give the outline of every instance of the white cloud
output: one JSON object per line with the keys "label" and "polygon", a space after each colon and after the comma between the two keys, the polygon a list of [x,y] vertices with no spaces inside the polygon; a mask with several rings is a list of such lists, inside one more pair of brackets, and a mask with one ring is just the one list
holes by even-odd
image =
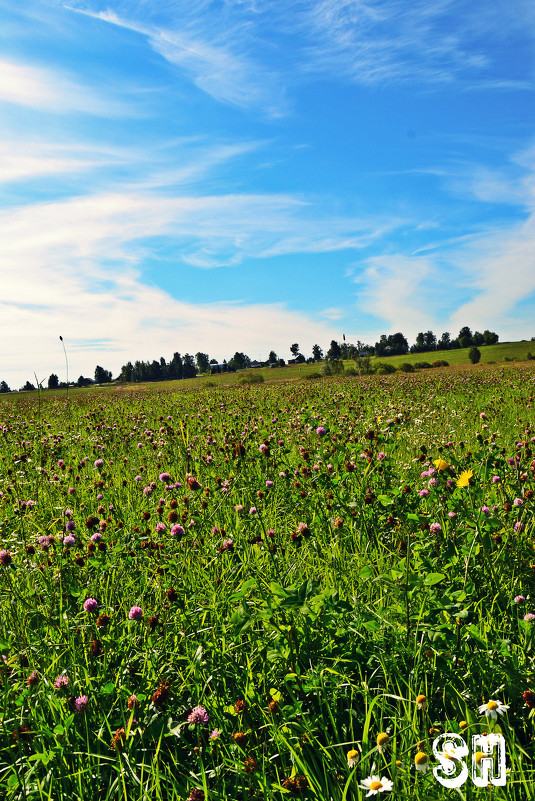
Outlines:
{"label": "white cloud", "polygon": [[107,98],[102,91],[96,91],[71,79],[59,71],[43,67],[5,60],[0,60],[0,102],[56,114],[65,114],[76,112],[100,116],[117,116],[130,113],[124,102]]}
{"label": "white cloud", "polygon": [[117,371],[127,359],[152,358],[178,350],[207,351],[218,358],[246,349],[255,357],[271,346],[283,353],[286,341],[329,341],[335,334],[329,325],[290,310],[283,304],[242,303],[198,304],[182,303],[163,290],[148,285],[140,270],[144,259],[151,257],[152,236],[176,243],[178,271],[182,252],[186,261],[206,261],[206,266],[238,262],[245,258],[260,258],[267,252],[332,250],[344,246],[350,239],[348,228],[361,228],[363,240],[370,235],[363,220],[345,221],[318,217],[318,211],[289,196],[237,195],[174,198],[122,193],[111,193],[21,207],[0,217],[2,293],[0,317],[0,361],[5,379],[14,386],[23,384],[30,372],[59,372],[56,338],[62,333],[67,343],[80,342],[71,348],[71,376],[86,372],[93,361],[103,362],[102,345],[91,347],[91,341],[104,340],[109,360],[106,368]]}
{"label": "white cloud", "polygon": [[429,259],[420,257],[408,257],[401,254],[390,254],[370,258],[366,260],[367,267],[361,275],[352,279],[359,286],[357,306],[361,311],[386,321],[388,332],[400,331],[413,340],[419,330],[427,330],[435,325],[440,311],[438,303],[429,300],[439,282],[438,273]]}

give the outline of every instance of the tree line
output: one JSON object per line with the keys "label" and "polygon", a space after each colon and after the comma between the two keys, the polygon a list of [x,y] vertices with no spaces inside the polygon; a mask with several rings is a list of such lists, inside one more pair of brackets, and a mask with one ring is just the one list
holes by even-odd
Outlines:
{"label": "tree line", "polygon": [[[332,340],[326,352],[317,344],[312,345],[312,357],[305,358],[298,343],[293,343],[289,349],[293,357],[288,363],[320,362],[324,360],[331,363],[341,360],[350,360],[373,355],[381,357],[411,353],[421,353],[462,348],[475,348],[479,346],[497,344],[500,335],[489,330],[472,332],[468,326],[463,326],[456,337],[445,331],[439,338],[431,331],[417,333],[415,342],[410,346],[406,337],[400,332],[388,335],[383,334],[374,346],[358,341],[354,343],[342,342]],[[122,367],[116,381],[126,383],[153,382],[193,378],[198,375],[229,372],[256,367],[276,367],[285,365],[286,361],[271,350],[266,361],[258,362],[242,352],[236,352],[233,357],[220,363],[205,353],[199,352],[194,355],[175,353],[169,362],[162,356],[159,360],[127,362]],[[97,365],[94,372],[94,379],[81,376],[71,386],[85,387],[95,384],[111,383],[113,373]],[[58,376],[53,373],[48,377],[48,389],[62,389],[67,387],[66,382],[60,382]],[[28,380],[19,391],[32,391],[38,388]],[[11,391],[7,383],[0,381],[0,394]]]}

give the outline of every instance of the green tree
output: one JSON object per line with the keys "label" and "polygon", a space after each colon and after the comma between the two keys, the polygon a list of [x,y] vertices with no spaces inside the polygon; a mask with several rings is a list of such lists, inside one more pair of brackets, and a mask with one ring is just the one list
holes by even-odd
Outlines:
{"label": "green tree", "polygon": [[299,353],[299,345],[296,343],[295,343],[290,346],[290,350],[294,358],[298,358],[297,357]]}
{"label": "green tree", "polygon": [[268,356],[268,363],[271,364],[275,364],[278,362],[278,358],[276,353],[272,350],[271,350]]}
{"label": "green tree", "polygon": [[202,374],[210,372],[210,363],[208,354],[203,353],[199,351],[196,355],[196,362],[199,374]]}
{"label": "green tree", "polygon": [[480,360],[481,356],[481,352],[480,351],[476,346],[472,346],[469,351],[468,353],[468,357],[471,363],[473,364],[477,364]]}
{"label": "green tree", "polygon": [[443,332],[441,337],[437,344],[437,348],[440,349],[446,350],[451,348],[451,337],[449,332]]}
{"label": "green tree", "polygon": [[196,368],[195,361],[193,356],[189,354],[185,354],[183,362],[183,378],[194,378],[196,375]]}
{"label": "green tree", "polygon": [[498,334],[487,329],[483,333],[483,341],[485,345],[490,345],[497,344],[499,339],[499,335]]}
{"label": "green tree", "polygon": [[339,360],[341,358],[342,352],[341,348],[338,342],[334,340],[332,340],[329,348],[326,355],[326,359],[329,361]]}
{"label": "green tree", "polygon": [[6,381],[2,380],[0,383],[0,394],[3,394],[7,393],[11,391]]}
{"label": "green tree", "polygon": [[100,384],[108,383],[112,381],[112,375],[111,371],[106,370],[97,364],[94,375],[95,383]]}
{"label": "green tree", "polygon": [[312,348],[312,353],[315,361],[321,361],[323,358],[323,351],[321,347],[317,344],[314,344]]}
{"label": "green tree", "polygon": [[59,383],[59,379],[57,375],[53,373],[49,376],[48,381],[48,389],[54,390],[58,389]]}
{"label": "green tree", "polygon": [[472,334],[471,330],[468,326],[464,326],[460,331],[457,338],[459,343],[460,348],[465,348],[470,347],[473,343]]}

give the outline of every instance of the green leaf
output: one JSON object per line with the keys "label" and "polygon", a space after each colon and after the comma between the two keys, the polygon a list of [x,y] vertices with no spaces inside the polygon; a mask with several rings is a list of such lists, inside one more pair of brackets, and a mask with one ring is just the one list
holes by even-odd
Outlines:
{"label": "green leaf", "polygon": [[441,582],[445,577],[445,575],[441,573],[430,573],[425,577],[424,582],[424,586],[433,586]]}
{"label": "green leaf", "polygon": [[359,578],[363,580],[370,578],[373,576],[373,570],[372,566],[368,565],[369,566],[366,566],[361,570],[359,574]]}

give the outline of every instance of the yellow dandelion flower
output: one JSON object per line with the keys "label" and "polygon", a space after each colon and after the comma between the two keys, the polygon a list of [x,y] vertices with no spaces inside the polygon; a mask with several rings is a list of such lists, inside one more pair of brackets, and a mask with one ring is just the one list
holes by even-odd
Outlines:
{"label": "yellow dandelion flower", "polygon": [[416,699],[416,703],[419,709],[423,709],[425,707],[426,703],[427,700],[425,695],[421,694],[419,695],[418,695]]}
{"label": "yellow dandelion flower", "polygon": [[460,488],[469,486],[470,479],[472,478],[473,474],[473,470],[464,470],[461,474],[457,480],[456,486]]}
{"label": "yellow dandelion flower", "polygon": [[357,764],[359,755],[357,750],[353,749],[349,751],[348,751],[346,757],[347,755],[348,768],[352,768]]}
{"label": "yellow dandelion flower", "polygon": [[449,465],[444,459],[439,458],[433,462],[438,471],[444,471],[444,470],[448,469]]}
{"label": "yellow dandelion flower", "polygon": [[459,727],[462,729],[466,728],[467,724],[467,721],[463,720],[459,722]]}

